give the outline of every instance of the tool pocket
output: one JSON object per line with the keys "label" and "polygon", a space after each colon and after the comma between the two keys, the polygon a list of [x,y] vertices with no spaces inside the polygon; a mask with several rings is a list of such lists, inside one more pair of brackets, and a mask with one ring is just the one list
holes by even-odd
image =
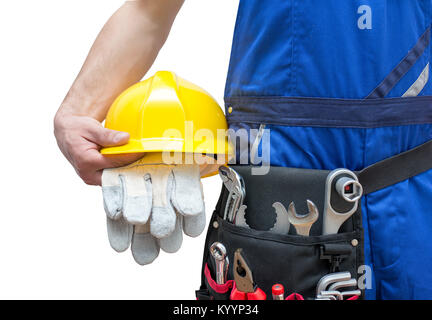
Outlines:
{"label": "tool pocket", "polygon": [[197,300],[228,300],[230,294],[233,287],[233,280],[228,280],[223,284],[219,284],[215,281],[209,268],[207,264],[205,264],[204,269],[204,273],[205,289],[197,291]]}
{"label": "tool pocket", "polygon": [[[314,299],[317,295],[317,284],[323,276],[336,272],[349,272],[352,279],[358,280],[357,270],[363,263],[363,232],[361,224],[361,206],[351,207],[333,195],[326,200],[326,187],[329,183],[329,177],[332,172],[321,170],[310,170],[273,167],[266,176],[252,176],[248,166],[240,167],[234,166],[235,170],[243,177],[246,191],[244,202],[244,223],[239,224],[226,218],[226,204],[229,200],[230,192],[224,187],[209,226],[204,253],[203,278],[201,289],[209,291],[215,299],[228,299],[229,295],[217,294],[208,279],[208,275],[216,273],[216,262],[209,250],[213,242],[219,242],[225,246],[228,260],[232,261],[234,252],[241,247],[248,260],[256,285],[266,293],[269,300],[272,296],[272,286],[278,282],[285,287],[285,296],[295,293],[301,294],[306,299]],[[344,221],[332,221],[340,224],[335,232],[323,235],[325,220],[323,214],[324,210],[328,210],[326,201],[338,210],[350,210],[354,212]],[[295,206],[296,213],[300,217],[309,211],[317,211],[319,216],[305,228],[301,228],[300,224],[290,225],[288,231],[283,225],[280,208],[293,212]],[[232,263],[229,263],[226,282],[232,282],[234,278]],[[274,206],[276,202],[280,203],[282,207]],[[351,192],[346,184],[346,192]]]}
{"label": "tool pocket", "polygon": [[[360,252],[359,244],[361,236],[359,232],[355,231],[331,235],[319,236],[282,235],[266,231],[260,231],[236,226],[217,217],[219,227],[217,231],[219,242],[226,244],[228,257],[232,257],[234,252],[237,248],[243,248],[252,269],[257,286],[266,292],[268,297],[271,297],[271,288],[273,284],[280,283],[284,286],[286,294],[299,293],[307,298],[314,298],[316,294],[316,288],[319,281],[323,276],[332,272],[347,271],[351,273],[352,277],[356,278]],[[232,279],[233,270],[229,269],[228,278]]]}

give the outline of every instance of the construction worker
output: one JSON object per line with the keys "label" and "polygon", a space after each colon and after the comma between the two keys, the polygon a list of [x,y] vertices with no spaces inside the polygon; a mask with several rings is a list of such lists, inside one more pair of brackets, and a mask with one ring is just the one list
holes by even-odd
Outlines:
{"label": "construction worker", "polygon": [[[432,138],[432,87],[429,82],[431,3],[427,0],[404,0],[389,2],[385,0],[338,0],[320,1],[240,0],[225,94],[228,122],[231,129],[271,129],[270,164],[274,166],[331,170],[340,167],[357,170],[420,145]],[[121,166],[137,160],[138,156],[107,158],[99,154],[100,147],[125,144],[129,135],[104,129],[101,125],[111,101],[125,88],[141,79],[150,67],[166,38],[175,17],[182,4],[183,0],[143,1],[126,2],[108,22],[97,39],[80,73],[55,117],[55,132],[59,146],[86,184],[101,184],[102,169]],[[428,237],[432,232],[432,215],[428,214],[432,196],[432,170],[368,195],[362,203],[366,264],[373,270],[373,286],[366,291],[367,299],[432,299],[432,276],[428,269],[432,259],[432,245]]]}

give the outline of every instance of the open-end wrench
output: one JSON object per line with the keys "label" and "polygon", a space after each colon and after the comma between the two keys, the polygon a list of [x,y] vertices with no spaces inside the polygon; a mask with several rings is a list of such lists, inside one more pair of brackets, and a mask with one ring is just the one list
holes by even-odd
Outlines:
{"label": "open-end wrench", "polygon": [[234,223],[236,219],[236,214],[238,210],[243,203],[246,193],[244,182],[243,178],[233,169],[222,165],[219,169],[219,174],[225,186],[229,192],[224,212],[223,218],[229,222]]}
{"label": "open-end wrench", "polygon": [[328,287],[328,291],[340,290],[338,289],[344,288],[348,288],[357,287],[357,280],[355,279],[348,279],[350,280],[342,281],[341,281],[334,283]]}
{"label": "open-end wrench", "polygon": [[210,252],[215,261],[216,269],[216,283],[219,284],[224,284],[226,281],[228,267],[229,265],[229,261],[227,256],[227,252],[225,247],[222,243],[218,242],[214,242],[210,247]]}
{"label": "open-end wrench", "polygon": [[315,204],[311,200],[307,200],[307,204],[309,212],[307,214],[301,215],[297,214],[295,207],[294,202],[291,202],[288,209],[288,217],[290,224],[294,225],[295,228],[298,235],[309,236],[311,226],[315,223],[319,216],[319,212]]}
{"label": "open-end wrench", "polygon": [[336,282],[345,281],[346,281],[352,278],[350,272],[339,272],[335,273],[331,273],[324,276],[320,279],[317,285],[316,292],[316,296],[320,295],[322,291],[326,291],[328,286]]}
{"label": "open-end wrench", "polygon": [[[340,226],[357,210],[359,199],[362,197],[363,189],[358,180],[357,176],[351,171],[347,169],[337,169],[330,172],[326,180],[326,185],[324,206],[323,229],[323,235],[338,233]],[[352,207],[348,210],[344,212],[337,211],[332,204],[332,196],[336,191],[346,202],[353,203]]]}

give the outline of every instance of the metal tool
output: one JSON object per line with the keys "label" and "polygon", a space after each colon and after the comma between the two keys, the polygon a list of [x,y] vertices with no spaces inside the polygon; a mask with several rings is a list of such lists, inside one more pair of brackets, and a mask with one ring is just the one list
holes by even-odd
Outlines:
{"label": "metal tool", "polygon": [[355,279],[348,279],[350,280],[336,282],[329,286],[328,289],[330,291],[338,290],[342,288],[346,288],[357,287],[357,280]]}
{"label": "metal tool", "polygon": [[273,300],[284,300],[284,288],[282,284],[274,284],[272,287],[272,294]]}
{"label": "metal tool", "polygon": [[343,300],[346,298],[358,297],[361,295],[361,291],[359,290],[346,291],[332,290],[326,290],[328,291],[323,291],[318,295],[317,295],[315,300]]}
{"label": "metal tool", "polygon": [[233,169],[222,165],[219,169],[219,174],[225,186],[229,192],[224,212],[223,218],[228,221],[232,223],[236,220],[236,214],[238,210],[243,203],[246,193],[244,181],[242,177]]}
{"label": "metal tool", "polygon": [[361,197],[363,193],[363,189],[361,184],[355,179],[348,177],[342,177],[337,180],[337,181],[335,186],[336,190],[342,198],[349,202],[353,202],[358,201]]}
{"label": "metal tool", "polygon": [[[276,202],[272,205],[276,212],[276,221],[273,227],[268,231],[270,232],[282,234],[288,234],[290,227],[290,223],[289,223],[287,210],[285,208],[282,203]],[[235,219],[235,225],[246,228],[250,228],[245,218],[245,211],[248,207],[245,205],[241,205],[237,212]]]}
{"label": "metal tool", "polygon": [[214,242],[210,247],[210,252],[215,261],[216,269],[216,283],[219,284],[223,284],[226,282],[227,278],[227,273],[229,265],[229,260],[227,254],[226,248],[225,247],[222,243],[218,242]]}
{"label": "metal tool", "polygon": [[274,226],[268,231],[275,233],[283,234],[287,235],[289,231],[290,227],[290,223],[288,213],[283,204],[279,202],[275,202],[272,206],[275,210],[276,214],[276,220]]}
{"label": "metal tool", "polygon": [[361,295],[361,291],[359,290],[354,290],[350,291],[345,291],[341,292],[341,293],[344,298],[347,297],[351,297],[355,296],[359,297]]}
{"label": "metal tool", "polygon": [[266,294],[255,284],[252,272],[243,254],[243,250],[240,248],[235,251],[234,255],[234,259],[233,272],[234,276],[235,286],[231,292],[230,299],[233,300],[266,300]]}
{"label": "metal tool", "polygon": [[325,296],[321,295],[317,295],[316,299],[314,300],[337,300],[337,298],[331,295],[327,295]]}
{"label": "metal tool", "polygon": [[245,211],[247,208],[247,206],[245,205],[241,205],[238,210],[235,219],[234,224],[241,227],[248,228],[250,229],[250,227],[247,223],[246,219],[245,218]]}
{"label": "metal tool", "polygon": [[351,275],[350,272],[338,272],[336,273],[331,273],[324,276],[320,279],[317,285],[316,292],[316,296],[320,295],[322,291],[326,291],[329,286],[334,283],[342,281],[346,281],[351,279]]}
{"label": "metal tool", "polygon": [[307,200],[308,213],[301,215],[297,214],[294,202],[291,202],[288,209],[288,217],[289,221],[295,228],[298,235],[309,236],[311,226],[315,223],[319,216],[319,212],[315,204],[311,200]]}
{"label": "metal tool", "polygon": [[[358,203],[362,195],[363,191],[362,187],[358,180],[357,176],[351,171],[347,169],[337,169],[330,172],[326,180],[325,201],[324,206],[323,229],[323,235],[338,233],[340,226],[358,209]],[[348,203],[352,204],[343,211],[339,211],[340,209],[335,208],[333,201],[336,196],[335,192],[337,193],[337,197],[340,197]]]}
{"label": "metal tool", "polygon": [[333,291],[321,291],[320,295],[316,296],[325,297],[330,297],[328,298],[334,297],[336,301],[337,300],[343,300],[343,296],[342,295],[339,291],[335,290]]}

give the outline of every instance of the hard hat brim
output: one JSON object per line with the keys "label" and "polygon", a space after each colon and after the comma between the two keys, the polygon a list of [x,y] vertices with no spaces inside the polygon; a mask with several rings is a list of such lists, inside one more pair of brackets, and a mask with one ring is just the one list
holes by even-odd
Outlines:
{"label": "hard hat brim", "polygon": [[210,143],[203,142],[198,145],[189,145],[182,139],[175,139],[159,138],[157,139],[144,139],[138,140],[134,139],[130,139],[128,143],[124,145],[104,148],[99,152],[104,155],[113,155],[138,153],[161,152],[173,152],[200,154],[204,154],[210,157],[216,157],[214,164],[206,164],[201,166],[202,177],[208,177],[217,174],[219,166],[227,164],[233,154],[233,151],[231,145],[225,141],[220,142],[218,145],[219,150]]}
{"label": "hard hat brim", "polygon": [[232,154],[232,148],[230,144],[225,141],[221,141],[215,145],[206,141],[198,144],[195,142],[189,144],[182,139],[162,138],[153,138],[151,139],[130,139],[128,143],[124,145],[104,148],[99,151],[105,155],[152,152],[176,152],[193,153],[210,154],[227,155],[227,157]]}

